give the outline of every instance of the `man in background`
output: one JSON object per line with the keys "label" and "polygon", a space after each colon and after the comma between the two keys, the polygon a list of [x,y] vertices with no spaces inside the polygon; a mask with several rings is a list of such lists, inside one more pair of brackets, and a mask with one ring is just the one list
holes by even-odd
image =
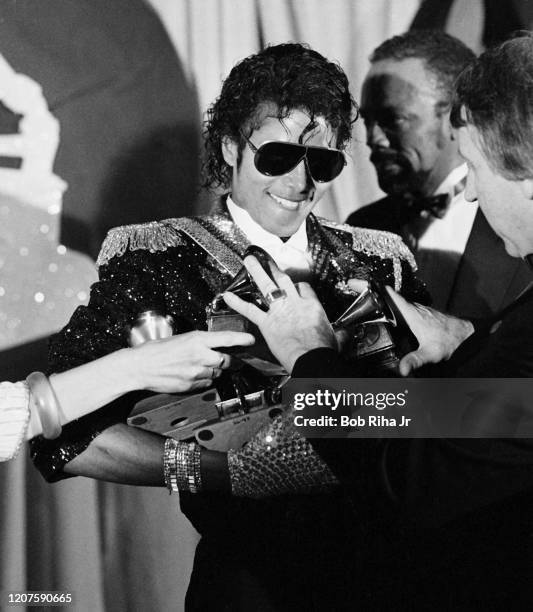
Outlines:
{"label": "man in background", "polygon": [[460,154],[449,123],[449,115],[453,85],[458,75],[475,57],[472,51],[457,39],[441,31],[416,30],[389,39],[376,48],[370,58],[371,66],[363,85],[361,109],[367,132],[367,143],[371,151],[370,158],[376,169],[379,186],[388,196],[352,213],[347,220],[351,225],[385,230],[400,234],[416,256],[420,277],[426,282],[435,307],[457,315],[477,318],[490,315],[513,299],[526,284],[527,272],[520,261],[508,257],[499,238],[494,234],[476,203],[465,203],[464,191],[467,168]]}

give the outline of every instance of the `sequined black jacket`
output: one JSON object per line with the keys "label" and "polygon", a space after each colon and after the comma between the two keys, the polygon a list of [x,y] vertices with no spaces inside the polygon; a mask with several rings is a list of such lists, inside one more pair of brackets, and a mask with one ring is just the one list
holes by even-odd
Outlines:
{"label": "sequined black jacket", "polygon": [[[249,242],[224,210],[213,215],[194,218],[169,219],[164,221],[116,228],[110,231],[98,259],[100,280],[92,286],[89,304],[78,308],[62,331],[51,338],[49,353],[50,371],[61,372],[126,346],[126,328],[143,311],[155,308],[172,315],[180,332],[206,328],[205,307],[216,293],[225,288],[242,265],[241,258]],[[353,298],[346,290],[345,283],[350,278],[368,278],[372,276],[400,290],[408,300],[426,301],[425,289],[413,274],[415,264],[410,252],[396,235],[378,231],[354,228],[318,219],[311,214],[307,220],[309,245],[314,263],[311,282],[331,319],[337,317]],[[58,440],[49,441],[39,438],[32,443],[32,456],[36,465],[47,479],[53,481],[66,477],[62,470],[65,464],[84,450],[99,432],[117,422],[123,422],[132,406],[132,397],[127,396],[113,403],[113,409],[106,407],[66,426]]]}

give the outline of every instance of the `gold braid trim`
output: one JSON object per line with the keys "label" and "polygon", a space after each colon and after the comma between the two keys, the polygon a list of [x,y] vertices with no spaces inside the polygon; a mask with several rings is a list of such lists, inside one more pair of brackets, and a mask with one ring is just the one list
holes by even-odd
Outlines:
{"label": "gold braid trim", "polygon": [[151,252],[164,251],[171,247],[187,244],[180,233],[180,219],[168,219],[161,221],[115,227],[109,231],[103,243],[96,263],[98,267],[105,265],[115,256],[122,256],[126,251],[147,250]]}
{"label": "gold braid trim", "polygon": [[332,229],[346,232],[352,234],[352,247],[354,251],[362,252],[370,256],[376,256],[382,259],[391,259],[393,264],[393,269],[395,281],[395,290],[400,291],[402,284],[402,260],[407,262],[415,273],[417,269],[417,265],[414,256],[400,236],[390,232],[356,227],[351,226],[347,224],[342,224],[321,218],[319,220],[322,225]]}

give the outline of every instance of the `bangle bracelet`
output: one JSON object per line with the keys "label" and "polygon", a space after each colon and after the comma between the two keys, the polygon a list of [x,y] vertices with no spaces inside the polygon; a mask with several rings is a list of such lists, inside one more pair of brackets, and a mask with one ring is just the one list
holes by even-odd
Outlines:
{"label": "bangle bracelet", "polygon": [[47,439],[56,439],[61,433],[62,429],[60,421],[60,406],[54,391],[47,376],[40,372],[33,372],[25,379],[28,386],[42,426],[43,437]]}
{"label": "bangle bracelet", "polygon": [[197,493],[201,491],[202,486],[201,479],[200,463],[201,457],[201,447],[193,442],[189,445],[187,457],[187,474],[189,487],[189,491],[193,493]]}
{"label": "bangle bracelet", "polygon": [[201,447],[194,442],[188,443],[177,441],[171,438],[167,438],[164,449],[163,470],[165,484],[171,494],[174,491],[188,491],[194,493],[201,491],[201,474],[200,469]]}
{"label": "bangle bracelet", "polygon": [[177,489],[175,477],[175,467],[176,469],[175,452],[178,442],[172,438],[167,438],[164,447],[164,459],[163,463],[164,475],[164,482],[170,494]]}
{"label": "bangle bracelet", "polygon": [[183,491],[189,491],[189,481],[187,469],[187,461],[188,443],[183,442],[179,442],[175,452],[176,472],[176,489]]}

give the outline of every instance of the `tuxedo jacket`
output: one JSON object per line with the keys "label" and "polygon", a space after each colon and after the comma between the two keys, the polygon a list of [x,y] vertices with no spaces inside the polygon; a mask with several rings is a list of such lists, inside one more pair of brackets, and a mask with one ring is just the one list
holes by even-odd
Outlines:
{"label": "tuxedo jacket", "polygon": [[[387,602],[395,601],[395,609],[471,610],[476,609],[530,609],[533,604],[532,572],[533,528],[533,441],[523,439],[393,439],[387,440],[353,439],[340,440],[312,439],[311,443],[353,495],[356,517],[365,525],[366,543],[361,546],[368,557],[360,566],[374,569],[363,580],[367,588],[368,609],[385,609]],[[485,323],[460,347],[441,371],[443,376],[476,377],[533,377],[533,289],[529,289],[500,314]],[[346,365],[334,351],[318,349],[300,357],[292,375],[301,378],[354,376],[353,366]]]}
{"label": "tuxedo jacket", "polygon": [[[488,223],[482,211],[478,209],[464,252],[458,267],[445,310],[451,314],[470,319],[484,318],[495,314],[511,302],[527,285],[530,274],[528,267],[522,260],[509,256],[505,250],[502,240],[497,236]],[[384,230],[402,235],[402,219],[397,201],[391,195],[382,199],[361,208],[349,215],[347,223],[353,226]]]}

